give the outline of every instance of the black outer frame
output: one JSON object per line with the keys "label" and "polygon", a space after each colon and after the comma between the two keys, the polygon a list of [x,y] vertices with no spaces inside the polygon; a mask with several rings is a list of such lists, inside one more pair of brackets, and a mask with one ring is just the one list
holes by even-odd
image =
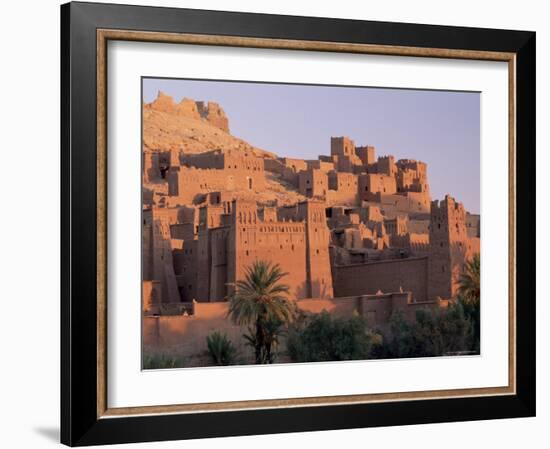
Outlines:
{"label": "black outer frame", "polygon": [[[61,442],[71,446],[338,429],[535,416],[535,104],[535,36],[533,32],[257,14],[77,2],[61,5],[61,345]],[[517,395],[405,401],[363,404],[299,407],[293,408],[102,418],[97,418],[97,319],[96,250],[97,246],[96,143],[96,32],[97,28],[222,35],[454,49],[478,50],[516,53],[516,143],[517,212],[516,249]]]}

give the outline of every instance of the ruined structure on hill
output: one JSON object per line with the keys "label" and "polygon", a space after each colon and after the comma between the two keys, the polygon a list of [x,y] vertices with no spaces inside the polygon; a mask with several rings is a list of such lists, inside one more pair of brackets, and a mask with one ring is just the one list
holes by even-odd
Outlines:
{"label": "ruined structure on hill", "polygon": [[[357,146],[349,137],[331,137],[329,155],[322,155],[316,160],[277,158],[267,152],[263,153],[230,135],[227,117],[219,105],[185,99],[177,105],[170,97],[160,95],[154,103],[144,106],[145,110],[166,114],[171,125],[181,119],[184,126],[199,130],[194,135],[186,128],[180,132],[189,140],[179,146],[172,141],[153,146],[154,139],[145,136],[148,144],[143,153],[143,253],[144,308],[148,314],[193,313],[193,304],[225,301],[232,291],[232,284],[243,278],[245,270],[253,261],[261,259],[280,264],[288,275],[283,281],[289,285],[291,298],[306,310],[345,304],[360,309],[371,322],[381,324],[390,316],[392,307],[414,311],[420,306],[438,307],[456,296],[459,276],[466,261],[479,251],[480,216],[469,213],[449,195],[440,201],[431,199],[426,163],[409,159],[396,160],[392,155],[377,157],[374,146]],[[156,129],[150,122],[145,128],[154,134]]]}

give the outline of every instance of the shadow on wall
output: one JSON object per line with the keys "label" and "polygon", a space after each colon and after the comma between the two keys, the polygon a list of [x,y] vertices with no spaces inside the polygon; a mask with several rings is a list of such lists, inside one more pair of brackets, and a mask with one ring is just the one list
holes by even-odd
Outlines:
{"label": "shadow on wall", "polygon": [[[296,294],[295,298],[290,297],[290,299],[298,299],[325,298],[329,297],[328,290],[325,284],[318,280],[313,280],[310,286],[310,282],[305,281],[296,288]],[[334,296],[331,293],[330,297]]]}
{"label": "shadow on wall", "polygon": [[37,427],[33,429],[34,432],[48,440],[58,443],[60,442],[60,431],[59,427]]}

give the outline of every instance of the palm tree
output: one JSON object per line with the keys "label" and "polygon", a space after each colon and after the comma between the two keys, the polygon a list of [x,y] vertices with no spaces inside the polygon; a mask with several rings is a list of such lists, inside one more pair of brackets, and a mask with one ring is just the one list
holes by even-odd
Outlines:
{"label": "palm tree", "polygon": [[[247,332],[242,336],[246,340],[246,344],[251,347],[256,351],[258,349],[260,353],[256,352],[256,357],[259,354],[261,361],[257,363],[268,363],[270,364],[274,362],[276,358],[276,352],[280,342],[279,338],[283,332],[281,322],[276,320],[268,320],[264,322],[263,331],[261,335],[261,340],[259,340],[256,334],[256,330],[254,326],[249,326]],[[261,345],[263,339],[263,348]]]}
{"label": "palm tree", "polygon": [[271,352],[275,333],[273,328],[293,321],[295,316],[295,306],[287,297],[289,290],[287,285],[280,283],[281,279],[288,274],[282,271],[278,264],[273,265],[269,262],[259,260],[255,262],[245,270],[245,278],[234,283],[235,290],[230,299],[229,315],[234,323],[241,326],[248,326],[251,334],[247,339],[255,350],[256,364],[272,363],[274,358]]}
{"label": "palm tree", "polygon": [[465,302],[472,303],[480,302],[480,257],[479,253],[476,253],[473,258],[465,263],[464,270],[459,279],[459,287],[458,291]]}

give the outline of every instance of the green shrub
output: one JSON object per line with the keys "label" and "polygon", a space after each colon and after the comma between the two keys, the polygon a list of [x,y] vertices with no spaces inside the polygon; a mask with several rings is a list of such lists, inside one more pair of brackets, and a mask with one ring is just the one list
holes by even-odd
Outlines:
{"label": "green shrub", "polygon": [[466,301],[461,297],[459,297],[458,302],[462,305],[464,312],[465,316],[470,320],[472,328],[472,343],[470,349],[475,353],[479,353],[480,349],[480,300],[470,300]]}
{"label": "green shrub", "polygon": [[[465,311],[463,303],[459,301],[455,301],[448,306],[445,310],[440,313],[441,318],[439,324],[441,331],[442,339],[442,343],[439,348],[442,355],[451,355],[457,353],[471,353],[475,351],[476,339],[475,324]],[[479,345],[479,338],[476,343]]]}
{"label": "green shrub", "polygon": [[207,337],[207,344],[209,356],[214,364],[220,366],[227,366],[235,363],[236,354],[237,352],[232,342],[228,339],[227,335],[216,331]]}
{"label": "green shrub", "polygon": [[475,326],[470,317],[465,311],[463,304],[458,301],[450,304],[445,310],[421,309],[416,312],[416,323],[410,323],[404,319],[401,313],[397,312],[393,314],[390,320],[390,326],[388,340],[383,349],[382,356],[388,358],[425,357],[448,355],[463,353],[474,353],[479,346],[479,337],[476,338]]}
{"label": "green shrub", "polygon": [[307,362],[353,360],[368,359],[376,335],[368,331],[365,321],[360,316],[355,316],[350,319],[334,318],[325,311],[305,319],[303,323],[289,328],[287,343],[288,356],[295,362]]}
{"label": "green shrub", "polygon": [[413,357],[417,355],[417,351],[413,328],[400,312],[397,312],[392,314],[390,321],[389,331],[389,335],[381,352],[381,358],[394,358]]}
{"label": "green shrub", "polygon": [[181,357],[172,356],[165,354],[145,354],[143,358],[143,369],[167,369],[180,368],[184,367],[184,359]]}

